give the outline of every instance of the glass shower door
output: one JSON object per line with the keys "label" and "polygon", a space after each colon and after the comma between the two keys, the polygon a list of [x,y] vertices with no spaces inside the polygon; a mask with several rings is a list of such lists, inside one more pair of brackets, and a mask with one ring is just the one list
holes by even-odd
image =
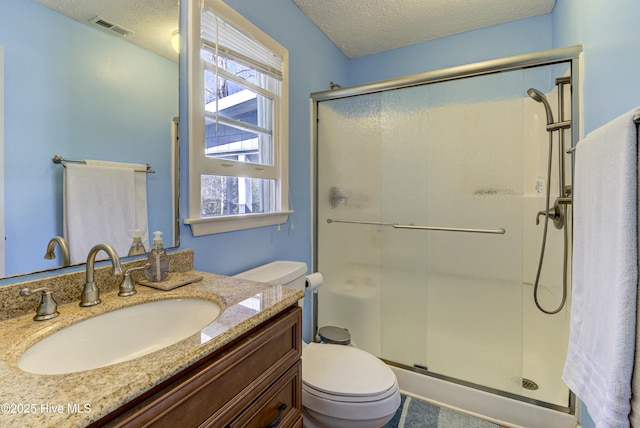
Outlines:
{"label": "glass shower door", "polygon": [[426,335],[427,352],[426,365],[430,372],[499,390],[520,394],[522,385],[523,339],[522,293],[523,153],[523,125],[522,72],[517,71],[435,84],[421,87],[417,97],[427,101],[427,123],[430,152],[427,161],[428,178],[425,190],[427,196],[425,221],[429,224],[474,228],[505,229],[505,234],[430,232],[425,260],[427,266]]}
{"label": "glass shower door", "polygon": [[[336,325],[349,329],[356,345],[386,360],[406,366],[508,392],[520,393],[522,377],[522,317],[523,71],[516,71],[327,101],[318,103],[317,254],[318,270],[325,275],[325,284],[319,294],[319,325]],[[475,233],[396,228],[393,224],[498,230],[504,227],[506,234]]]}

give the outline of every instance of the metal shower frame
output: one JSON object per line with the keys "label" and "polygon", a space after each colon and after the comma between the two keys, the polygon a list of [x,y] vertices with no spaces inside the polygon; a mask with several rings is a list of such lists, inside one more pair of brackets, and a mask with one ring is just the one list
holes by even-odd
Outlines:
{"label": "metal shower frame", "polygon": [[[312,218],[312,272],[316,272],[318,267],[317,252],[318,234],[318,185],[317,181],[318,167],[318,134],[317,119],[319,102],[368,94],[465,78],[518,70],[561,63],[570,63],[572,91],[571,134],[571,149],[579,141],[581,126],[579,101],[582,85],[580,80],[579,65],[582,45],[573,46],[502,58],[420,73],[407,76],[344,88],[332,82],[330,90],[315,92],[310,95],[311,107],[311,179],[311,188],[313,192],[311,212]],[[575,415],[575,396],[571,392],[568,408],[547,403],[517,395],[480,386],[468,384],[470,386],[496,394]],[[317,318],[317,307],[313,307],[313,314]],[[409,371],[413,368],[402,366]],[[418,369],[413,370],[424,373]],[[316,332],[311,332],[314,337]]]}

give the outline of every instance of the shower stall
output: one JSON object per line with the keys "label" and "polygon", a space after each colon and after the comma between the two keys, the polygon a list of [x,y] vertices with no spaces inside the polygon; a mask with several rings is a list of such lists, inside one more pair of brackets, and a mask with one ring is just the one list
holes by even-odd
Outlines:
{"label": "shower stall", "polygon": [[[577,69],[579,46],[468,65],[382,82],[312,94],[314,134],[314,269],[323,273],[326,282],[318,296],[318,326],[333,325],[349,329],[354,343],[420,382],[435,379],[560,414],[572,415],[574,402],[561,377],[566,351],[570,302],[570,202],[571,156],[561,149],[575,144],[577,133]],[[498,420],[505,419],[480,410],[468,408]],[[564,228],[552,227],[561,214]],[[462,408],[465,404],[444,403]]]}

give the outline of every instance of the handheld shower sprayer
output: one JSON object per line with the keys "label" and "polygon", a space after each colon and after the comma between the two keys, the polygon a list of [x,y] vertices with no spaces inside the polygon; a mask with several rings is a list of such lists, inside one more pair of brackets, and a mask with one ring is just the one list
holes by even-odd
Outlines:
{"label": "handheld shower sprayer", "polygon": [[546,97],[543,93],[538,90],[534,88],[529,88],[527,93],[532,99],[543,104],[545,108],[546,112],[547,120],[547,125],[554,123],[553,115],[549,104]]}
{"label": "handheld shower sprayer", "polygon": [[[546,314],[556,314],[563,308],[567,297],[567,269],[568,247],[568,231],[566,222],[567,204],[566,199],[564,161],[564,137],[562,133],[564,129],[570,126],[570,122],[563,122],[563,98],[560,92],[563,91],[564,80],[557,79],[556,84],[559,91],[559,116],[561,123],[555,123],[550,106],[545,95],[537,89],[531,88],[527,90],[527,94],[534,100],[543,104],[546,112],[547,128],[549,139],[549,151],[547,169],[546,204],[545,210],[538,212],[536,219],[538,225],[541,214],[545,216],[543,235],[541,250],[534,286],[534,301],[539,310]],[[553,220],[555,227],[564,231],[563,263],[563,293],[561,302],[555,310],[545,310],[538,301],[538,291],[545,250],[549,219]],[[550,188],[552,165],[553,133],[556,129],[560,131],[558,146],[559,146],[559,180],[559,194],[552,208],[550,204]]]}

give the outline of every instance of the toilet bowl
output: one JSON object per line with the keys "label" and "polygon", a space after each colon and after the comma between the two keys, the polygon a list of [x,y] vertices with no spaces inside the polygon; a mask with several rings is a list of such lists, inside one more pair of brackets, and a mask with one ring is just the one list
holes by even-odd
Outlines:
{"label": "toilet bowl", "polygon": [[[392,419],[400,404],[400,393],[396,377],[392,370],[378,358],[361,349],[351,346],[323,343],[303,343],[302,360],[302,402],[303,424],[304,428],[380,428]],[[306,264],[299,262],[283,262],[270,263],[235,276],[239,278],[253,280],[271,284],[289,286],[296,288],[304,287]]]}

